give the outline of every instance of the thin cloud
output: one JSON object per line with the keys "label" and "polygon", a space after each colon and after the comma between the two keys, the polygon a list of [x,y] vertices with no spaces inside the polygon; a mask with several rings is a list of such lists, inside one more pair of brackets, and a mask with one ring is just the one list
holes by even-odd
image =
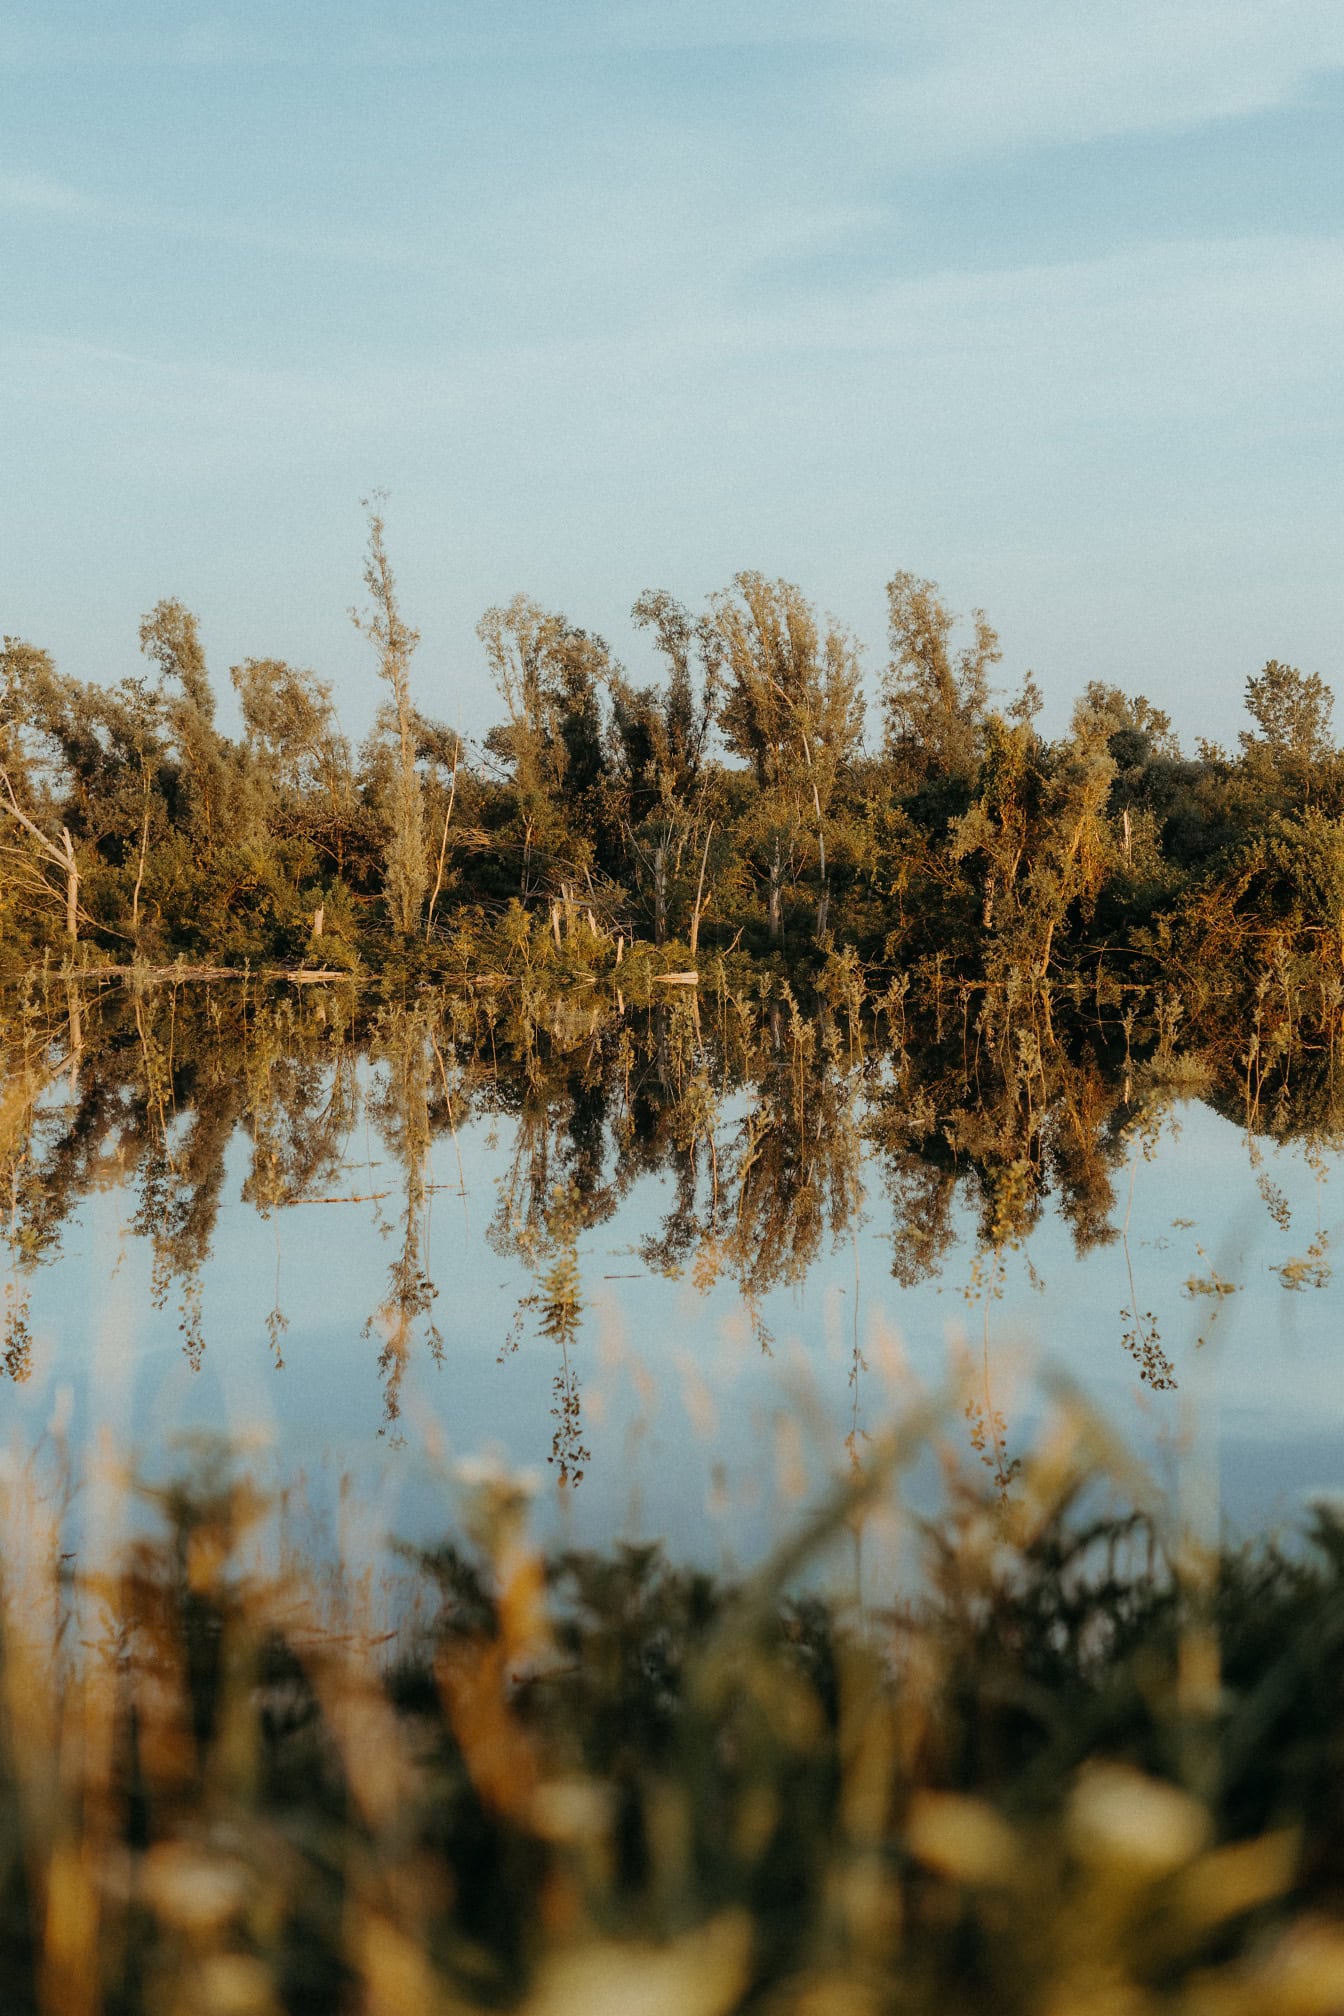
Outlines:
{"label": "thin cloud", "polygon": [[868,359],[882,372],[898,365],[882,408],[913,403],[950,414],[989,398],[1004,379],[1031,384],[1062,425],[1079,416],[1101,421],[1129,414],[1204,420],[1228,410],[1252,420],[1296,409],[1303,385],[1324,385],[1337,375],[1337,303],[1344,290],[1344,246],[1327,241],[1237,239],[1136,248],[1104,258],[992,272],[948,272],[842,294],[833,288],[770,312],[659,314],[655,328],[616,336],[519,335],[514,341],[436,344],[436,355],[398,367],[372,357],[328,369],[242,366],[206,357],[179,358],[51,336],[14,341],[6,351],[10,381],[80,382],[91,405],[116,388],[184,416],[228,413],[231,426],[247,409],[266,420],[287,409],[334,424],[358,414],[378,429],[405,417],[484,415],[492,393],[559,411],[565,385],[670,381],[690,373],[701,390],[725,370],[735,399],[743,396],[740,364],[754,358],[772,373],[797,369],[802,384],[820,359]]}
{"label": "thin cloud", "polygon": [[22,174],[0,174],[0,212],[115,233],[132,233],[225,246],[284,257],[448,273],[456,271],[456,263],[422,244],[404,242],[379,234],[282,231],[243,220],[120,201],[41,177]]}
{"label": "thin cloud", "polygon": [[541,50],[590,49],[639,54],[750,46],[787,48],[846,42],[888,47],[902,39],[889,0],[831,0],[824,9],[803,0],[677,0],[575,0],[561,9],[546,0],[511,0],[494,8],[400,5],[376,20],[352,6],[331,5],[320,34],[279,32],[271,21],[258,26],[207,18],[175,27],[112,27],[62,28],[35,14],[0,25],[0,66],[37,67],[65,64],[129,65],[194,69],[268,65],[340,68],[354,63],[398,66]]}
{"label": "thin cloud", "polygon": [[1344,65],[1344,10],[1320,0],[1216,0],[1140,0],[1124,9],[1084,10],[1073,0],[937,0],[911,10],[925,31],[925,53],[861,85],[855,103],[862,124],[887,131],[891,150],[902,160],[934,164],[1022,147],[1074,144],[1127,133],[1189,129],[1290,104],[1316,77]]}
{"label": "thin cloud", "polygon": [[724,4],[724,0],[680,0],[675,9],[662,0],[632,0],[628,3],[591,9],[586,32],[595,40],[629,51],[667,52],[722,49],[746,46],[775,48],[855,45],[888,50],[906,43],[909,33],[900,13],[884,0],[832,0],[824,8],[811,0],[736,0],[736,4]]}
{"label": "thin cloud", "polygon": [[192,70],[217,70],[243,65],[288,64],[304,60],[304,45],[217,21],[202,21],[164,32],[147,33],[127,28],[60,29],[38,18],[0,23],[0,68],[23,70],[72,66],[178,68]]}
{"label": "thin cloud", "polygon": [[0,174],[0,210],[13,214],[34,213],[53,218],[62,217],[82,218],[91,214],[97,206],[83,191],[37,176],[25,174]]}
{"label": "thin cloud", "polygon": [[741,358],[817,360],[828,356],[883,360],[916,403],[951,414],[960,404],[989,412],[1006,388],[1026,388],[1053,424],[1100,424],[1128,415],[1148,426],[1158,421],[1271,423],[1301,412],[1304,388],[1311,387],[1317,418],[1339,410],[1338,303],[1344,292],[1344,246],[1333,241],[1246,238],[1135,247],[1103,258],[989,271],[958,271],[888,282],[859,294],[829,288],[777,312],[741,315],[701,338],[709,348]]}

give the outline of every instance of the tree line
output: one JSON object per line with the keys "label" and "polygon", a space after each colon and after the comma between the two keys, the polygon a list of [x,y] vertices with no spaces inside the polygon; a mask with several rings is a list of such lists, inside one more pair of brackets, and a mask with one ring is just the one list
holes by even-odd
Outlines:
{"label": "tree line", "polygon": [[1331,736],[1332,693],[1321,678],[1272,659],[1246,680],[1247,727],[1233,751],[1206,741],[1185,752],[1161,708],[1112,684],[1088,683],[1062,737],[1044,735],[1032,676],[1012,695],[995,690],[1000,639],[981,610],[961,624],[934,584],[902,571],[888,582],[889,652],[880,674],[877,734],[866,736],[861,653],[855,638],[789,582],[743,571],[697,614],[662,589],[640,595],[631,614],[653,643],[662,676],[638,685],[600,637],[522,595],[485,613],[478,628],[501,716],[476,747],[422,705],[414,664],[419,635],[404,614],[378,508],[370,511],[360,627],[383,691],[372,731],[357,749],[343,730],[326,680],[277,658],[248,658],[230,670],[243,732],[224,733],[196,617],[178,600],[161,600],[139,626],[147,672],[109,685],[72,678],[39,646],[6,636],[0,658],[0,958],[13,968],[60,947],[96,962],[275,961],[349,968],[415,961],[434,973],[539,965],[612,970],[635,943],[668,948],[692,967],[708,952],[820,962],[840,951],[875,966],[1051,988],[1105,954],[1194,974],[1291,956],[1333,977],[1344,963],[1344,761]]}

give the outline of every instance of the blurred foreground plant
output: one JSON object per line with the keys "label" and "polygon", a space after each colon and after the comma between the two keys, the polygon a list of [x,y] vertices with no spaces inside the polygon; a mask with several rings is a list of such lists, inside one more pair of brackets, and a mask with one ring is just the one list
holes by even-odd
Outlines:
{"label": "blurred foreground plant", "polygon": [[[0,1656],[0,2007],[17,2012],[372,2011],[685,2012],[1052,2011],[1327,2012],[1344,2008],[1344,1721],[1344,1520],[1320,1510],[1305,1544],[1200,1557],[1146,1512],[1097,1509],[1100,1468],[1125,1481],[1094,1425],[1066,1412],[1001,1501],[985,1501],[952,1475],[942,1516],[905,1524],[924,1556],[905,1591],[863,1611],[811,1593],[810,1559],[867,1517],[934,1430],[913,1420],[755,1576],[734,1587],[670,1565],[649,1545],[543,1558],[529,1538],[527,1493],[507,1473],[471,1471],[460,1533],[434,1550],[403,1551],[420,1593],[388,1631],[367,1573],[290,1558],[241,1464],[206,1450],[180,1485],[139,1492],[102,1452],[74,1509],[24,1471],[7,1474]],[[73,1557],[62,1538],[77,1512],[82,1538]]]}

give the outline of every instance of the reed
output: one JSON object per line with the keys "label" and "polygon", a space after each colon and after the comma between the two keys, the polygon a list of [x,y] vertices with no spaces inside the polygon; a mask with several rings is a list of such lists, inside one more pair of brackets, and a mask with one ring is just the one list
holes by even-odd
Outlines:
{"label": "reed", "polygon": [[[399,1552],[393,1597],[368,1569],[350,1505],[329,1560],[290,1545],[244,1454],[200,1450],[180,1480],[149,1491],[103,1448],[81,1476],[12,1464],[5,1476],[0,1631],[0,2004],[16,2013],[362,2011],[694,2012],[1043,2011],[1331,2012],[1344,2004],[1344,1754],[1337,1711],[1344,1674],[1344,1519],[1325,1507],[1295,1543],[1203,1554],[1150,1507],[1097,1424],[1064,1405],[1005,1490],[986,1496],[951,1465],[934,1416],[913,1417],[868,1448],[862,1465],[757,1574],[733,1587],[640,1546],[545,1557],[530,1537],[527,1491],[484,1465],[458,1477],[460,1515],[441,1546]],[[899,1477],[933,1440],[947,1463],[947,1502],[932,1521],[905,1514],[914,1565],[863,1609],[829,1596],[809,1565],[899,1503]]]}

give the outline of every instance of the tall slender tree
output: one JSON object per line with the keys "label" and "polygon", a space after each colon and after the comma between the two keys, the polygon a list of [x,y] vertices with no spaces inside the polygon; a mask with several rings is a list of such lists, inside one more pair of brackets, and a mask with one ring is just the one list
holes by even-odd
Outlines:
{"label": "tall slender tree", "polygon": [[693,619],[684,606],[665,591],[648,591],[635,602],[632,613],[636,625],[650,629],[667,670],[662,682],[636,687],[621,674],[613,676],[611,734],[618,813],[627,857],[641,886],[651,898],[655,943],[666,940],[674,898],[680,893],[691,906],[689,933],[694,952],[703,907],[709,842],[715,820],[710,816],[708,747],[721,684],[723,644],[711,616]]}
{"label": "tall slender tree", "polygon": [[952,642],[957,618],[944,604],[934,583],[900,571],[887,584],[891,657],[883,681],[886,755],[896,764],[904,788],[915,788],[930,775],[969,786],[975,778],[990,695],[990,672],[1002,656],[997,634],[982,610],[973,611],[971,638],[957,650]]}
{"label": "tall slender tree", "polygon": [[415,712],[411,697],[409,667],[420,636],[403,618],[385,540],[385,522],[376,498],[368,509],[368,539],[363,576],[372,604],[366,612],[350,611],[356,627],[374,646],[378,654],[378,671],[389,692],[380,714],[380,724],[394,744],[396,757],[389,815],[389,830],[384,852],[384,892],[396,929],[408,936],[418,931],[430,878],[422,791],[417,762]]}
{"label": "tall slender tree", "polygon": [[817,885],[815,936],[824,937],[828,915],[827,818],[837,776],[859,747],[863,718],[858,647],[848,633],[828,618],[824,630],[801,590],[792,583],[745,571],[735,577],[733,588],[714,599],[714,616],[724,650],[725,692],[719,719],[727,746],[751,764],[761,796],[756,818],[764,844],[768,884],[767,908],[770,936],[778,944],[783,936],[783,889],[795,849],[806,834],[816,841]]}
{"label": "tall slender tree", "polygon": [[605,642],[520,593],[506,605],[487,609],[478,626],[491,676],[506,710],[506,720],[490,731],[485,746],[508,768],[521,832],[520,894],[525,897],[533,891],[538,851],[560,852],[574,864],[589,859],[602,816],[600,802],[605,775],[603,696],[617,674]]}
{"label": "tall slender tree", "polygon": [[158,667],[169,740],[176,753],[181,783],[179,815],[201,853],[208,859],[235,836],[233,786],[238,782],[234,753],[215,725],[215,698],[195,615],[176,599],[164,599],[140,622],[140,649]]}

